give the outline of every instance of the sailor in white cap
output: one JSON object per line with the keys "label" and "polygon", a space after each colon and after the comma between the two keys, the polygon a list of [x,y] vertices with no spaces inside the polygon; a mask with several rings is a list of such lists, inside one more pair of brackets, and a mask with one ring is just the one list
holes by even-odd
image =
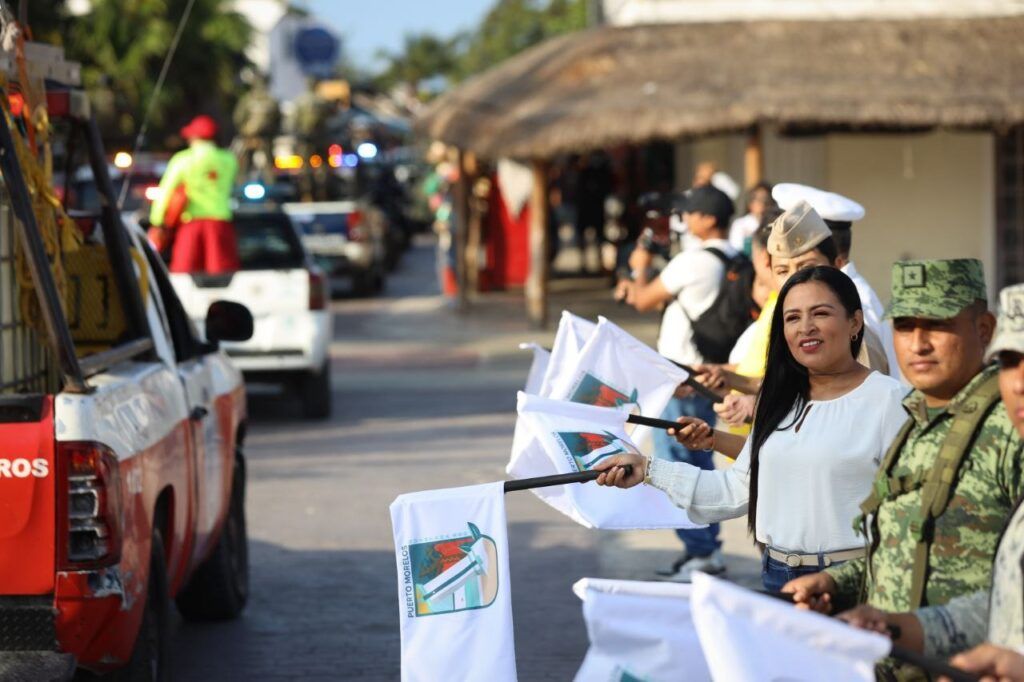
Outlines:
{"label": "sailor in white cap", "polygon": [[850,257],[852,237],[851,224],[863,218],[866,213],[862,205],[840,194],[797,183],[779,183],[772,188],[772,196],[782,210],[789,210],[802,201],[807,201],[825,221],[831,231],[838,253],[836,264],[854,282],[861,300],[867,327],[877,335],[885,351],[888,361],[890,376],[901,379],[894,348],[892,326],[884,317],[885,309],[876,293],[867,281],[860,275]]}

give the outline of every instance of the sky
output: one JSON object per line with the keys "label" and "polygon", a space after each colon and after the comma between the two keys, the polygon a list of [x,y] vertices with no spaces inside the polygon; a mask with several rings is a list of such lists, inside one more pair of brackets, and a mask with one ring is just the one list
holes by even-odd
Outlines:
{"label": "sky", "polygon": [[449,37],[460,31],[476,26],[495,0],[302,0],[302,4],[326,23],[333,27],[343,36],[346,55],[360,67],[369,68],[376,67],[375,54],[380,48],[393,52],[400,50],[405,33],[430,32],[443,37]]}

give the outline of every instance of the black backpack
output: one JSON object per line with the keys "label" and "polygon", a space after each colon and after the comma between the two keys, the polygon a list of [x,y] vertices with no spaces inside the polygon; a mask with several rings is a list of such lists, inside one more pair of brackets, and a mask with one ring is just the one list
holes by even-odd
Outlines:
{"label": "black backpack", "polygon": [[695,320],[690,318],[693,334],[693,344],[707,363],[726,363],[735,343],[747,328],[759,316],[760,308],[752,298],[752,289],[755,275],[752,262],[741,252],[731,258],[718,249],[710,247],[705,250],[718,258],[723,264],[725,269],[719,291],[711,306]]}

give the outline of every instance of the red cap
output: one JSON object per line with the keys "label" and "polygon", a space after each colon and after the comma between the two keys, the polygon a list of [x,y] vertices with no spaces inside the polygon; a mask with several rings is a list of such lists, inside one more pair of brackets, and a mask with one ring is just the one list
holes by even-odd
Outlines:
{"label": "red cap", "polygon": [[196,139],[211,140],[216,136],[217,130],[217,124],[210,116],[204,115],[198,115],[189,124],[182,128],[180,132],[182,137],[188,140]]}

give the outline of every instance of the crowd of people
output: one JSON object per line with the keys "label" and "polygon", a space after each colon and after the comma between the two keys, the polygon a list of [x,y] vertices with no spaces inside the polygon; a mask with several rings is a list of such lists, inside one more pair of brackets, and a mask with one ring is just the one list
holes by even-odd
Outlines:
{"label": "crowd of people", "polygon": [[[717,522],[744,516],[762,555],[762,582],[767,591],[789,593],[797,606],[837,614],[852,625],[888,634],[902,647],[936,656],[953,656],[953,665],[997,679],[1024,680],[1024,470],[1024,284],[1001,291],[998,321],[989,308],[983,265],[973,258],[894,262],[888,310],[850,260],[853,226],[866,212],[848,197],[799,184],[761,185],[751,189],[747,215],[732,222],[733,201],[708,179],[676,202],[688,238],[656,276],[651,271],[652,253],[640,242],[629,258],[633,277],[620,282],[615,294],[640,310],[663,310],[657,349],[662,355],[691,368],[699,382],[722,397],[714,402],[683,385],[662,416],[680,425],[662,434],[652,458],[635,453],[610,457],[598,464],[600,484],[621,487],[653,485],[707,528],[677,531],[685,549],[665,577],[686,583],[696,572],[724,572]],[[889,660],[879,672],[894,679],[913,679],[921,672]],[[714,470],[713,450],[736,460],[727,469]]]}

